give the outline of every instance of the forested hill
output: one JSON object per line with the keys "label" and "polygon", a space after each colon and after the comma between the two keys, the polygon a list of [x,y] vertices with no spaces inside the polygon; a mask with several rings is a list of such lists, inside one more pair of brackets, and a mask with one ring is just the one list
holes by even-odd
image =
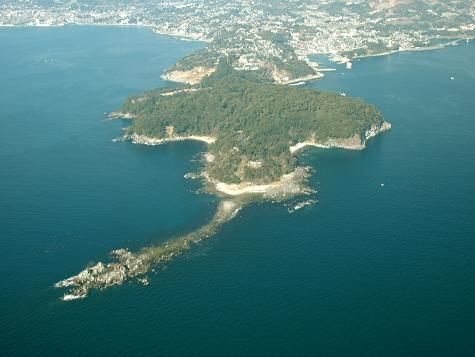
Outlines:
{"label": "forested hill", "polygon": [[185,136],[190,135],[204,135],[216,137],[216,142],[210,145],[209,151],[214,157],[213,162],[208,162],[206,170],[211,177],[227,183],[237,183],[250,180],[255,183],[268,183],[295,169],[297,160],[288,148],[296,143],[310,140],[318,143],[353,138],[363,145],[368,131],[381,128],[384,122],[381,114],[374,106],[369,105],[358,99],[352,99],[333,93],[272,84],[250,80],[241,72],[237,72],[225,65],[220,65],[218,72],[203,80],[199,86],[179,91],[172,95],[163,95],[171,90],[166,89],[156,90],[129,98],[122,107],[122,112],[131,114],[134,119],[127,131],[129,135],[135,134],[158,138],[167,138],[167,128],[173,127],[173,135]]}

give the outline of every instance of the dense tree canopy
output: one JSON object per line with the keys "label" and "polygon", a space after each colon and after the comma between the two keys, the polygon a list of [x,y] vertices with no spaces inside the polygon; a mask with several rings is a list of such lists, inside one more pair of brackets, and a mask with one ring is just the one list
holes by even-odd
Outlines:
{"label": "dense tree canopy", "polygon": [[[208,163],[207,171],[212,177],[227,182],[251,181],[256,182],[269,182],[294,169],[296,160],[289,150],[289,146],[310,139],[323,142],[329,138],[349,138],[356,134],[363,138],[365,131],[375,124],[380,126],[383,121],[382,115],[374,106],[366,104],[360,100],[347,98],[335,93],[265,83],[246,78],[245,72],[237,72],[222,63],[218,71],[204,80],[193,92],[187,91],[163,97],[164,89],[152,91],[141,95],[128,98],[121,111],[131,113],[134,118],[132,125],[128,128],[128,134],[132,133],[161,138],[166,136],[166,126],[173,126],[175,135],[206,135],[216,137],[217,141],[208,148],[215,157],[214,162]],[[260,166],[249,163],[260,162]]]}

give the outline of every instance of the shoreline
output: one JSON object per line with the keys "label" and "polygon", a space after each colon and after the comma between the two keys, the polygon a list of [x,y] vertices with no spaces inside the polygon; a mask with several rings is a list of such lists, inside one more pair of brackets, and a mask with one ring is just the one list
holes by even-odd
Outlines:
{"label": "shoreline", "polygon": [[[231,183],[227,183],[211,178],[206,171],[202,172],[199,176],[204,178],[206,184],[212,186],[208,191],[217,194],[235,198],[250,195],[255,195],[265,198],[269,198],[276,199],[312,193],[313,191],[308,187],[305,184],[309,176],[310,168],[297,166],[294,171],[283,175],[278,179],[272,182],[263,184],[258,184],[251,182]],[[339,148],[349,150],[363,150],[366,146],[366,141],[382,133],[391,129],[391,124],[385,121],[378,126],[374,125],[364,133],[364,138],[357,134],[348,138],[329,138],[325,143],[321,143],[311,140],[297,143],[289,147],[291,154],[294,154],[308,146],[326,149],[335,148]],[[216,141],[216,137],[195,135],[183,136],[179,136],[168,138],[157,138],[149,137],[144,135],[132,134],[121,138],[122,141],[129,140],[134,144],[150,145],[151,146],[165,144],[169,142],[173,142],[191,140],[204,142],[210,145]],[[204,154],[206,160],[210,152]]]}
{"label": "shoreline", "polygon": [[188,136],[176,136],[168,138],[155,138],[143,135],[135,134],[131,135],[127,135],[121,138],[123,142],[124,141],[129,140],[134,144],[150,145],[151,146],[164,144],[170,142],[186,141],[188,140],[204,142],[207,144],[213,144],[216,140],[216,138],[211,136],[190,135]]}
{"label": "shoreline", "polygon": [[213,41],[205,38],[198,38],[191,35],[184,34],[173,32],[169,32],[158,30],[156,27],[152,26],[146,26],[152,28],[152,32],[155,34],[168,36],[178,38],[181,40],[186,41],[194,41],[207,43],[211,43]]}
{"label": "shoreline", "polygon": [[[265,198],[277,198],[302,194],[306,194],[314,192],[303,184],[309,176],[309,168],[305,167],[298,167],[292,172],[281,176],[278,180],[265,184],[255,184],[251,182],[244,182],[237,184],[231,184],[219,181],[210,177],[206,171],[202,172],[199,176],[204,177],[206,184],[213,186],[209,191],[218,194],[236,198],[240,196],[251,195],[258,195]],[[215,142],[216,138],[209,136],[189,135],[191,136],[178,136],[170,138],[155,138],[143,135],[134,134],[130,135],[126,135],[114,141],[129,141],[133,144],[137,144],[153,146],[165,144],[171,142],[175,142],[191,140],[203,142],[209,145]],[[205,157],[210,153],[206,152]]]}
{"label": "shoreline", "polygon": [[474,39],[473,37],[468,37],[464,38],[456,38],[452,41],[447,43],[429,46],[427,47],[414,47],[404,48],[396,50],[379,53],[368,55],[360,55],[350,58],[345,62],[341,62],[344,63],[349,62],[355,59],[362,59],[374,57],[378,57],[387,56],[398,53],[409,52],[420,52],[437,50],[446,48],[452,46],[457,46],[460,42],[465,41],[470,41]]}
{"label": "shoreline", "polygon": [[324,142],[318,142],[314,140],[310,139],[302,142],[299,142],[289,147],[290,152],[293,154],[303,149],[308,146],[325,149],[337,148],[341,149],[350,150],[355,150],[359,151],[366,148],[366,142],[370,139],[382,133],[391,129],[391,124],[388,122],[383,122],[379,127],[373,126],[365,132],[364,138],[356,134],[353,136],[345,139],[339,138],[329,138]]}
{"label": "shoreline", "polygon": [[211,191],[223,195],[236,198],[248,195],[255,195],[264,198],[281,199],[294,196],[314,193],[314,191],[305,185],[306,182],[310,175],[310,167],[298,167],[292,172],[281,176],[278,180],[265,184],[255,184],[251,182],[242,182],[238,184],[230,184],[213,179],[208,176],[207,172],[203,172],[202,176],[204,177],[207,184],[211,184],[213,187]]}
{"label": "shoreline", "polygon": [[[153,34],[172,37],[177,39],[195,42],[212,43],[212,40],[208,39],[194,37],[191,35],[162,31],[156,29],[155,25],[139,24],[119,24],[115,23],[105,24],[90,24],[70,23],[48,24],[4,24],[0,24],[0,28],[56,28],[69,26],[92,27],[132,27],[150,29]],[[342,61],[331,61],[333,62],[342,64],[353,61],[355,59],[362,59],[366,58],[387,56],[393,54],[401,52],[410,52],[429,51],[446,48],[450,46],[454,46],[463,41],[471,41],[475,39],[475,37],[454,37],[454,40],[447,43],[429,46],[427,47],[418,47],[406,48],[367,55],[360,55],[352,57]],[[310,55],[322,55],[328,57],[329,53],[319,53],[317,52],[308,54],[307,57]],[[321,68],[319,73],[321,76],[309,80],[319,79],[324,76],[322,72],[326,70]],[[289,84],[300,81],[304,81],[301,77],[299,81],[294,80],[290,80],[290,83],[279,83],[282,84]]]}
{"label": "shoreline", "polygon": [[76,27],[74,26],[83,27],[132,27],[139,28],[148,29],[154,34],[172,37],[181,40],[185,41],[196,42],[211,43],[212,41],[208,39],[202,38],[197,38],[190,35],[178,33],[162,31],[156,29],[155,25],[139,24],[122,24],[106,23],[102,24],[98,23],[91,24],[73,23],[56,23],[52,24],[0,24],[0,28],[4,27],[7,28],[52,28],[69,27],[67,26]]}

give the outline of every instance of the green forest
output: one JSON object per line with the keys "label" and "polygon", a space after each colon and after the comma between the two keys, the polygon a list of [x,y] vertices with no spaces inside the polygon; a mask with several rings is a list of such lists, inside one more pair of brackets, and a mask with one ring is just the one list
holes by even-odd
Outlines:
{"label": "green forest", "polygon": [[[357,134],[363,137],[365,132],[374,124],[380,125],[384,122],[382,115],[375,107],[357,99],[353,99],[337,94],[310,89],[272,84],[249,77],[249,72],[237,72],[225,63],[220,63],[216,72],[203,80],[201,84],[194,87],[197,91],[179,93],[169,96],[162,95],[167,89],[155,90],[129,98],[124,104],[121,110],[133,115],[134,119],[127,129],[127,134],[136,134],[159,138],[166,137],[166,126],[173,126],[175,135],[206,135],[216,137],[217,141],[209,146],[209,152],[215,156],[214,162],[206,163],[206,170],[211,177],[227,183],[237,183],[250,180],[255,183],[266,183],[277,179],[283,174],[291,172],[297,165],[297,158],[290,153],[289,146],[313,137],[316,141],[324,141],[329,138],[348,138]],[[261,166],[248,164],[251,160],[261,162]]]}

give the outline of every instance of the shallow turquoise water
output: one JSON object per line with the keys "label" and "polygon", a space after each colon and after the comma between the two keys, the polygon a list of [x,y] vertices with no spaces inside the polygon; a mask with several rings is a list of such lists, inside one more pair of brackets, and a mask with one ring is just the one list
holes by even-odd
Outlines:
{"label": "shallow turquoise water", "polygon": [[211,218],[217,202],[212,196],[194,194],[199,183],[183,180],[183,174],[198,167],[199,152],[206,148],[200,143],[177,143],[154,148],[113,142],[126,122],[104,122],[104,113],[116,109],[127,95],[162,85],[159,75],[177,59],[203,45],[154,35],[145,29],[70,27],[55,29],[1,29],[0,34],[0,271],[2,278],[0,298],[0,355],[50,355],[133,354],[197,355],[446,356],[474,354],[475,316],[475,229],[472,223],[475,216],[475,101],[475,43],[432,52],[406,53],[358,61],[350,73],[342,67],[313,86],[359,96],[378,106],[393,125],[393,130],[371,142],[363,152],[307,150],[300,159],[316,168],[310,184],[318,190],[318,205],[289,214],[283,205],[264,204],[248,207],[200,248],[171,264],[166,271],[153,275],[149,287],[132,284],[92,294],[86,301],[60,303],[61,291],[52,288],[53,283],[80,271],[89,262],[105,258],[110,250],[121,247],[138,248],[193,229]]}

